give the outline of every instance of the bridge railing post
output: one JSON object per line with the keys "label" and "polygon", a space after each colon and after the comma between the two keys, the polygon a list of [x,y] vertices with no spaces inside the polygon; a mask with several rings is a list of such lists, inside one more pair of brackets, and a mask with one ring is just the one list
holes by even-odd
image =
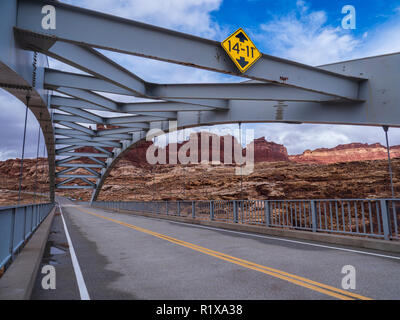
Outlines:
{"label": "bridge railing post", "polygon": [[312,200],[310,202],[310,207],[312,218],[312,232],[317,232],[317,220],[316,213],[315,202],[316,201]]}
{"label": "bridge railing post", "polygon": [[166,215],[168,215],[168,199],[166,202]]}
{"label": "bridge railing post", "polygon": [[266,227],[269,227],[270,225],[270,205],[269,201],[264,201],[264,207],[265,221]]}
{"label": "bridge railing post", "polygon": [[[386,200],[380,200],[381,213],[382,219],[382,224],[384,236],[385,241],[386,240],[390,240],[390,233],[391,233],[389,220],[387,207]],[[379,217],[378,218],[379,220]]]}
{"label": "bridge railing post", "polygon": [[238,223],[238,214],[237,201],[235,200],[233,200],[233,221],[234,223]]}
{"label": "bridge railing post", "polygon": [[196,205],[195,201],[192,201],[192,218],[195,219],[195,209]]}
{"label": "bridge railing post", "polygon": [[177,201],[177,215],[180,216],[180,201]]}
{"label": "bridge railing post", "polygon": [[212,200],[210,200],[210,220],[214,220],[214,201]]}

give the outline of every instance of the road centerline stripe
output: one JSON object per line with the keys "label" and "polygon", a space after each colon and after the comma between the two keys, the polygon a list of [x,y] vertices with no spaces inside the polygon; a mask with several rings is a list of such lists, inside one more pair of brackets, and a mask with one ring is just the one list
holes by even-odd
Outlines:
{"label": "road centerline stripe", "polygon": [[200,252],[244,267],[250,269],[261,272],[306,288],[334,297],[339,299],[348,300],[360,299],[361,300],[371,300],[370,298],[354,293],[350,292],[328,285],[276,269],[264,266],[238,258],[216,251],[165,235],[118,220],[101,215],[79,207],[75,207],[80,211],[127,227],[153,236],[188,248]]}

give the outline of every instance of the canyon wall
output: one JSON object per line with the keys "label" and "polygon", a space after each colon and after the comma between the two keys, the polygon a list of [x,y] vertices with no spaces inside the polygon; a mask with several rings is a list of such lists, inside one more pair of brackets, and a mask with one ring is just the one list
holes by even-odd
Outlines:
{"label": "canyon wall", "polygon": [[[289,160],[298,163],[311,163],[326,164],[355,161],[376,160],[382,160],[387,159],[387,148],[378,143],[373,144],[351,143],[349,144],[339,145],[333,148],[322,148],[311,151],[309,150],[304,151],[303,154],[297,155],[289,156]],[[394,158],[400,157],[400,146],[394,146],[390,148],[391,157]]]}

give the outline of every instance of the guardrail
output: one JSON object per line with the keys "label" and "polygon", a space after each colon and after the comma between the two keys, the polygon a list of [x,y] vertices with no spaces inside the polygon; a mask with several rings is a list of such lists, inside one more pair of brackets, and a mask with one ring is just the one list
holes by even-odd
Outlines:
{"label": "guardrail", "polygon": [[399,230],[400,216],[400,199],[328,199],[326,200],[223,200],[201,201],[163,201],[141,202],[137,201],[127,202],[104,202],[98,201],[92,203],[92,206],[115,210],[137,211],[163,215],[168,215],[188,217],[195,219],[221,221],[237,223],[263,225],[267,227],[283,228],[308,231],[372,237],[388,240],[400,240]]}
{"label": "guardrail", "polygon": [[26,205],[16,206],[0,207],[0,269],[9,264],[14,258],[21,247],[34,232],[40,224],[48,215],[54,206],[52,203],[47,203],[43,204]]}

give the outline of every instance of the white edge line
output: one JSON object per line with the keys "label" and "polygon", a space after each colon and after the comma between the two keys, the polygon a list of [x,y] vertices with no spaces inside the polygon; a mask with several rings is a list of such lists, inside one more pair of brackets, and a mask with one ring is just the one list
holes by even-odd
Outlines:
{"label": "white edge line", "polygon": [[72,242],[65,222],[62,211],[61,205],[59,203],[59,207],[64,228],[69,247],[69,251],[70,253],[73,266],[81,299],[82,300],[90,300],[90,298],[84,279],[78,262]]}
{"label": "white edge line", "polygon": [[153,219],[160,221],[167,221],[171,223],[184,225],[194,227],[207,229],[232,233],[249,236],[274,240],[287,242],[300,244],[318,247],[349,252],[362,254],[393,259],[400,260],[400,257],[388,255],[379,254],[370,252],[356,250],[324,245],[300,241],[286,239],[278,237],[267,236],[249,233],[242,232],[219,228],[213,227],[204,226],[190,223],[180,222],[153,217],[147,217],[143,216],[143,217]]}

